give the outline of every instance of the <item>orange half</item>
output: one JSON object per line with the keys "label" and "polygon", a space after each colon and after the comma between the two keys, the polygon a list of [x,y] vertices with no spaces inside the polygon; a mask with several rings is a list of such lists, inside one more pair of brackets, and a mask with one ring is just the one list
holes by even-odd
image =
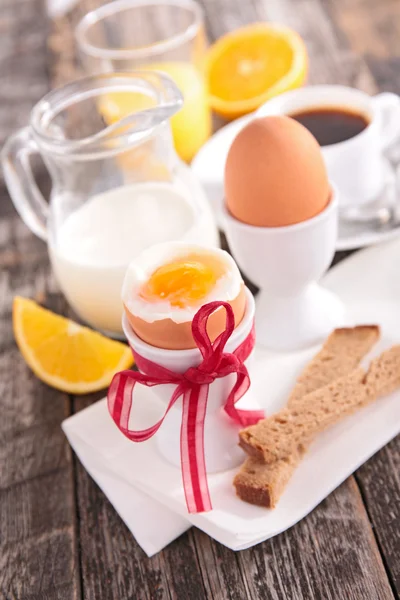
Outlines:
{"label": "orange half", "polygon": [[307,52],[303,40],[296,32],[289,28],[268,23],[255,23],[229,33],[218,40],[208,51],[206,70],[211,106],[217,113],[226,118],[232,119],[256,110],[259,106],[274,96],[302,85],[306,79],[308,64]]}

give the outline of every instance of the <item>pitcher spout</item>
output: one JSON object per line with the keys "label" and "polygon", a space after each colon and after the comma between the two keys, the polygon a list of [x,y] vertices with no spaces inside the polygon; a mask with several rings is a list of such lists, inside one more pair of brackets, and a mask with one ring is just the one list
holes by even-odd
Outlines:
{"label": "pitcher spout", "polygon": [[[166,74],[155,71],[133,71],[126,73],[114,73],[91,76],[72,82],[60,90],[49,93],[34,109],[31,122],[34,132],[42,145],[55,154],[84,156],[88,153],[93,154],[119,150],[124,147],[134,145],[153,135],[156,129],[171,118],[183,106],[183,96],[173,80]],[[69,122],[74,124],[74,136],[70,135]]]}
{"label": "pitcher spout", "polygon": [[[137,71],[133,74],[142,80],[135,94],[142,94],[148,100],[148,107],[144,107],[122,116],[118,121],[110,125],[101,132],[99,137],[109,138],[123,131],[132,135],[141,136],[141,134],[150,132],[168,120],[182,108],[184,99],[181,92],[172,79],[167,75],[161,72],[155,72]],[[153,95],[148,95],[150,87]],[[154,90],[157,94],[154,98]],[[148,84],[143,86],[142,83]]]}

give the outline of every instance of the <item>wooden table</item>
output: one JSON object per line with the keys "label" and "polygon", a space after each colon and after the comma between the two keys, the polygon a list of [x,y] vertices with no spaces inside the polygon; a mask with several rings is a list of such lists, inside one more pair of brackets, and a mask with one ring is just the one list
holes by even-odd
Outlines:
{"label": "wooden table", "polygon": [[[394,440],[357,471],[304,520],[282,535],[246,551],[235,554],[194,528],[150,560],[146,557],[98,487],[93,483],[70,449],[60,428],[61,420],[95,402],[101,395],[78,398],[49,389],[34,377],[19,354],[13,338],[11,322],[12,297],[17,294],[38,298],[52,309],[64,313],[67,309],[50,272],[45,245],[31,234],[17,216],[1,184],[0,215],[0,311],[0,598],[10,600],[126,600],[153,599],[198,600],[205,598],[220,600],[270,599],[275,600],[387,600],[400,597],[400,439]],[[284,22],[296,28],[306,41],[311,59],[311,81],[349,84],[372,93],[382,90],[400,92],[400,3],[396,0],[204,0],[210,38],[215,38],[226,31],[250,21],[266,19]],[[73,77],[76,67],[71,32],[73,24],[95,2],[81,1],[80,7],[55,23],[49,23],[41,0],[0,0],[0,134],[2,143],[6,135],[26,121],[31,107],[53,83]]]}

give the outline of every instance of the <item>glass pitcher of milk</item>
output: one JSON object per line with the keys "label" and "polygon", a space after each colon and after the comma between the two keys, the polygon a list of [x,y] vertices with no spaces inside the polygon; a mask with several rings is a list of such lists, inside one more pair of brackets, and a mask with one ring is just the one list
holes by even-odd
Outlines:
{"label": "glass pitcher of milk", "polygon": [[[165,74],[144,71],[91,76],[75,81],[49,93],[33,108],[29,126],[12,135],[5,144],[2,155],[5,178],[11,197],[21,217],[34,233],[47,242],[52,266],[62,291],[79,317],[90,325],[111,335],[121,335],[121,287],[127,264],[144,248],[158,242],[181,239],[211,245],[218,245],[218,234],[209,204],[200,186],[187,166],[178,159],[173,146],[169,119],[182,107],[182,96],[173,81]],[[44,200],[35,182],[29,163],[29,157],[39,152],[52,178],[52,190],[49,204]],[[119,120],[109,120],[114,101],[118,112],[118,94],[131,94],[132,113]]]}

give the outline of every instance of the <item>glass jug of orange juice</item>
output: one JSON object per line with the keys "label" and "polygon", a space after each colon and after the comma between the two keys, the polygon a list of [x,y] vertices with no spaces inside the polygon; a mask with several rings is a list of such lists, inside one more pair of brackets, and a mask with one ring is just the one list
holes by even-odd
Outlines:
{"label": "glass jug of orange juice", "polygon": [[[206,85],[203,73],[203,62],[207,44],[202,11],[199,5],[191,0],[117,0],[87,14],[77,26],[76,37],[84,68],[89,73],[128,71],[135,69],[155,70],[164,72],[172,78],[183,94],[184,100],[183,108],[171,120],[172,132],[177,153],[184,161],[189,162],[211,134],[212,125]],[[130,112],[132,108],[129,96],[116,96],[110,95],[103,107],[103,117],[109,123],[113,123]]]}
{"label": "glass jug of orange juice", "polygon": [[[10,137],[3,148],[2,161],[5,178],[11,197],[22,219],[33,232],[47,242],[52,267],[61,289],[72,307],[82,320],[110,335],[122,335],[122,312],[121,289],[126,269],[131,260],[144,249],[153,244],[173,240],[191,241],[212,246],[218,244],[217,230],[207,199],[188,166],[179,159],[173,146],[169,119],[182,107],[182,96],[173,81],[162,73],[149,72],[91,75],[48,93],[32,110],[30,124]],[[31,172],[29,159],[32,154],[40,154],[53,180],[49,205],[42,196]],[[120,94],[130,100],[136,111],[111,124],[104,121],[104,105],[109,98]]]}

